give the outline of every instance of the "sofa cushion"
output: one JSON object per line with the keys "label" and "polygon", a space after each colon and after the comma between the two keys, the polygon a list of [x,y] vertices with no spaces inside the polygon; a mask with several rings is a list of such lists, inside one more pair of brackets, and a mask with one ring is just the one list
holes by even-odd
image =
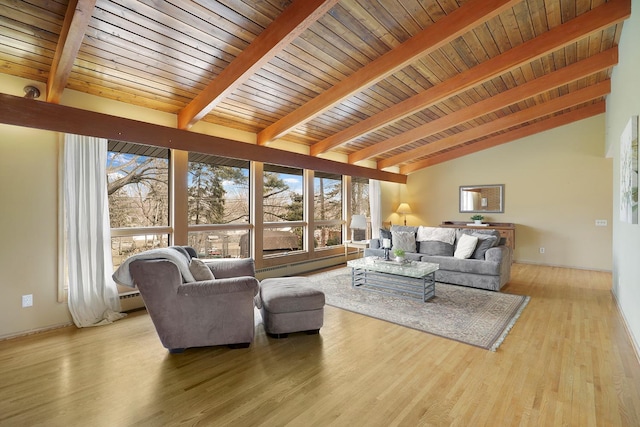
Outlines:
{"label": "sofa cushion", "polygon": [[[376,256],[374,257],[384,258],[384,250],[380,249],[366,248],[364,251],[364,256],[367,257]],[[417,253],[405,253],[405,259],[411,261],[421,261],[424,255]],[[393,254],[390,254],[390,257],[393,257]]]}
{"label": "sofa cushion", "polygon": [[454,257],[461,259],[466,259],[470,258],[473,254],[477,245],[478,241],[478,237],[467,234],[463,234],[458,241],[454,253]]}
{"label": "sofa cushion", "polygon": [[454,252],[454,244],[445,243],[440,241],[419,241],[419,253],[426,255],[437,256],[453,256]]}
{"label": "sofa cushion", "polygon": [[415,233],[407,231],[392,231],[392,250],[402,249],[406,252],[413,253],[417,253],[416,246]]}
{"label": "sofa cushion", "polygon": [[448,256],[429,256],[423,255],[421,260],[424,262],[439,263],[439,271],[453,271],[461,273],[468,273],[475,274],[500,276],[500,271],[501,263],[499,262],[481,260],[471,259],[460,259]]}
{"label": "sofa cushion", "polygon": [[201,260],[197,258],[192,258],[189,266],[189,270],[193,276],[196,281],[202,281],[211,280],[215,279],[214,275],[209,267]]}
{"label": "sofa cushion", "polygon": [[416,236],[418,252],[427,255],[432,255],[453,256],[454,252],[454,246],[456,234],[454,228],[427,227],[419,226]]}

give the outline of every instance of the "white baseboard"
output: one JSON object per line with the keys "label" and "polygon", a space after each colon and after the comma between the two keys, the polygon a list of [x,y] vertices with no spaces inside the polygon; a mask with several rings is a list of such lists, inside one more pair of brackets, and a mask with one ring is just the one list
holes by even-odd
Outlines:
{"label": "white baseboard", "polygon": [[611,291],[616,307],[621,318],[627,335],[628,336],[639,364],[640,364],[640,344],[635,338],[631,331],[628,321],[624,314],[623,310],[621,308],[615,292]]}
{"label": "white baseboard", "polygon": [[561,268],[590,271],[605,272],[611,273],[613,271],[609,269],[599,269],[587,267],[580,267],[556,264],[543,263],[530,261],[515,260],[514,258],[513,263],[530,265],[543,266]]}

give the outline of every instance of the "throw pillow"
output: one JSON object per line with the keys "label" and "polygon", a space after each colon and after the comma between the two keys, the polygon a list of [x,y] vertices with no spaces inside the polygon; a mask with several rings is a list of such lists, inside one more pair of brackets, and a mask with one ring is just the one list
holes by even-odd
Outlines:
{"label": "throw pillow", "polygon": [[213,272],[209,268],[203,261],[197,258],[192,258],[189,265],[189,269],[193,276],[196,281],[200,281],[211,280],[215,279]]}
{"label": "throw pillow", "polygon": [[410,232],[416,234],[418,230],[418,226],[408,226],[398,225],[392,224],[390,230],[392,232]]}
{"label": "throw pillow", "polygon": [[462,234],[476,235],[491,235],[496,236],[496,240],[493,246],[498,246],[500,241],[501,236],[499,230],[489,230],[469,229],[456,229],[456,238],[459,239]]}
{"label": "throw pillow", "polygon": [[415,233],[411,232],[392,231],[392,250],[401,249],[409,253],[416,253],[416,246]]}
{"label": "throw pillow", "polygon": [[454,254],[454,257],[460,259],[467,259],[471,257],[475,250],[476,246],[478,242],[478,237],[466,234],[463,234],[458,241]]}
{"label": "throw pillow", "polygon": [[456,235],[456,229],[452,228],[432,227],[425,227],[421,226],[418,228],[416,240],[419,241],[438,241],[446,243],[453,245],[455,241]]}
{"label": "throw pillow", "polygon": [[453,256],[454,252],[454,245],[440,241],[420,241],[419,244],[419,253],[430,256]]}
{"label": "throw pillow", "polygon": [[478,242],[474,252],[471,258],[477,259],[484,260],[486,251],[490,248],[495,246],[495,244],[498,239],[494,235],[482,234],[473,234],[472,236],[478,237]]}

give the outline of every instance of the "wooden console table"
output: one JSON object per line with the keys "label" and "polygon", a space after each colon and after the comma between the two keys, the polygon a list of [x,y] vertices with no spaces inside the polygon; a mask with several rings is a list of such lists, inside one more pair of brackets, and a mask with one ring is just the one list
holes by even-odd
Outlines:
{"label": "wooden console table", "polygon": [[456,228],[483,229],[493,229],[499,231],[501,237],[505,238],[505,245],[509,247],[513,250],[515,250],[515,224],[511,223],[488,222],[486,226],[479,226],[467,225],[470,221],[445,221],[439,226],[443,227]]}

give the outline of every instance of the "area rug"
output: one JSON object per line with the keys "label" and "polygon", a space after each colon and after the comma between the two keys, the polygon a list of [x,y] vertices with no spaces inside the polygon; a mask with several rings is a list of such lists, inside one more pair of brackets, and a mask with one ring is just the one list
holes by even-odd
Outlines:
{"label": "area rug", "polygon": [[496,351],[528,303],[530,298],[526,296],[488,291],[460,286],[436,283],[436,296],[425,303],[416,298],[410,299],[351,287],[351,269],[346,267],[309,276],[310,280],[309,285],[324,292],[327,304],[342,309],[376,318],[492,351]]}

